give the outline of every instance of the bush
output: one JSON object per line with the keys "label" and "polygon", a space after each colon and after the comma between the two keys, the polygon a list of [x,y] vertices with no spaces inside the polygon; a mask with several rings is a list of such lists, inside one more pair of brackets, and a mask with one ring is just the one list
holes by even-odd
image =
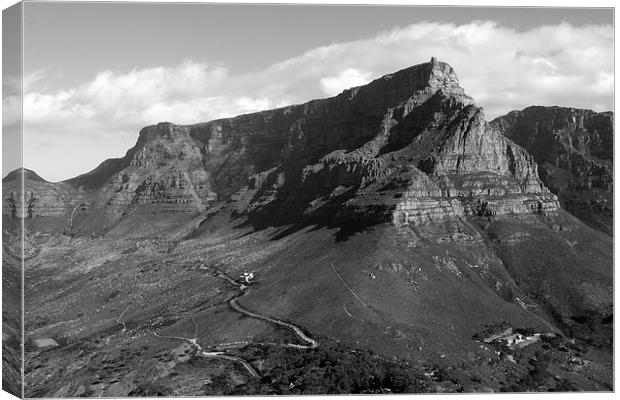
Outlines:
{"label": "bush", "polygon": [[[277,394],[331,394],[360,393],[380,393],[388,390],[397,393],[414,393],[427,391],[426,378],[421,367],[413,365],[405,360],[389,360],[365,349],[355,349],[342,343],[336,343],[323,340],[319,348],[303,350],[271,346],[259,352],[271,360],[273,367],[263,379],[263,382],[270,384]],[[246,349],[257,354],[258,350]]]}

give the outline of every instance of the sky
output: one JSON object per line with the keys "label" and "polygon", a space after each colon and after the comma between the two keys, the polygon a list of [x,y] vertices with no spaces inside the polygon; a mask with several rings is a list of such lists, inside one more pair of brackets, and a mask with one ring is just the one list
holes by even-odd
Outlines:
{"label": "sky", "polygon": [[[123,156],[136,141],[141,127],[162,121],[189,124],[323,98],[409,66],[429,61],[432,55],[454,67],[465,90],[484,108],[488,119],[531,105],[561,105],[605,111],[613,108],[613,11],[609,9],[414,7],[398,6],[342,6],[104,3],[49,3],[29,2],[24,5],[23,103],[24,165],[50,181],[63,180],[91,170],[107,158]],[[20,65],[7,62],[7,26],[3,23],[3,138],[18,132],[20,114],[19,79]],[[19,166],[19,158],[3,153],[3,175]]]}

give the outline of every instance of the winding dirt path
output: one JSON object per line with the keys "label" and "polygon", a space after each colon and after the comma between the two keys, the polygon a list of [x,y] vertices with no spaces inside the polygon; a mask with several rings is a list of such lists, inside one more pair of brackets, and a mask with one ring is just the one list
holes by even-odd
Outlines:
{"label": "winding dirt path", "polygon": [[290,347],[301,348],[315,348],[318,346],[318,342],[308,336],[298,327],[290,323],[267,316],[263,315],[257,314],[246,309],[239,305],[236,297],[228,302],[235,310],[245,315],[258,319],[263,320],[282,326],[286,327],[294,331],[297,336],[310,345],[299,345],[290,343],[286,345]]}
{"label": "winding dirt path", "polygon": [[177,336],[160,335],[159,333],[155,332],[153,332],[154,335],[160,338],[178,340],[185,341],[198,348],[199,352],[200,350],[201,352],[202,348],[197,342],[197,338],[188,338]]}
{"label": "winding dirt path", "polygon": [[312,348],[316,348],[319,344],[318,342],[305,334],[300,328],[293,324],[268,316],[256,313],[246,309],[237,303],[237,299],[245,294],[247,286],[234,280],[224,272],[214,267],[207,266],[206,264],[202,264],[201,268],[209,269],[219,277],[234,285],[239,287],[240,293],[229,300],[229,303],[233,309],[249,317],[266,321],[291,329],[300,339],[309,345],[302,345],[291,343],[285,344],[285,346],[290,347],[303,349]]}
{"label": "winding dirt path", "polygon": [[260,376],[256,370],[246,361],[238,357],[227,355],[221,352],[213,352],[201,351],[200,355],[208,358],[213,357],[225,359],[237,362],[242,364],[245,368],[253,377],[260,378]]}
{"label": "winding dirt path", "polygon": [[[318,342],[305,334],[298,326],[282,320],[250,311],[238,304],[237,299],[245,294],[246,285],[239,283],[217,268],[206,266],[204,263],[201,267],[207,268],[216,274],[216,276],[238,287],[240,292],[228,300],[228,302],[234,310],[249,317],[265,321],[291,329],[300,339],[309,344],[305,345],[290,343],[283,344],[282,346],[301,349],[309,349],[316,348],[319,344]],[[190,319],[194,327],[194,338],[189,338],[177,336],[168,336],[153,332],[155,336],[165,339],[180,340],[188,342],[197,352],[196,354],[203,357],[224,359],[242,364],[252,377],[260,378],[258,372],[245,360],[241,358],[227,354],[222,351],[205,351],[198,342],[199,327],[193,314]],[[252,342],[223,343],[220,347],[229,347],[234,344],[248,344]],[[275,343],[267,343],[273,345],[279,345]],[[119,319],[124,313],[116,320],[120,323]]]}
{"label": "winding dirt path", "polygon": [[122,321],[121,320],[121,319],[126,312],[128,311],[131,306],[131,304],[125,308],[117,318],[116,321],[117,323],[122,324],[123,327],[121,332],[125,332],[126,330],[126,323]]}
{"label": "winding dirt path", "polygon": [[[127,326],[125,322],[120,319],[124,316],[124,315],[134,304],[135,300],[132,298],[130,299],[131,303],[125,307],[125,308],[119,315],[116,319],[117,324],[122,325],[122,329],[120,333],[123,333],[127,331]],[[118,291],[127,295],[132,296],[132,294],[122,289],[117,289]],[[111,334],[105,340],[106,344],[109,344],[110,340],[115,334]],[[135,294],[135,296],[139,296],[144,301],[144,297],[140,294]]]}
{"label": "winding dirt path", "polygon": [[[246,361],[238,357],[228,355],[220,351],[209,351],[203,350],[202,346],[198,342],[198,338],[188,338],[177,336],[173,336],[161,335],[157,332],[153,332],[155,336],[165,339],[179,340],[188,342],[196,351],[196,355],[207,358],[217,358],[224,359],[240,363],[253,377],[260,378],[260,376],[256,370]],[[197,328],[195,321],[192,315],[192,320]]]}
{"label": "winding dirt path", "polygon": [[350,293],[365,307],[367,307],[367,305],[355,292],[346,282],[340,274],[336,269],[333,262],[332,262],[331,267],[334,272],[340,280],[341,282]]}

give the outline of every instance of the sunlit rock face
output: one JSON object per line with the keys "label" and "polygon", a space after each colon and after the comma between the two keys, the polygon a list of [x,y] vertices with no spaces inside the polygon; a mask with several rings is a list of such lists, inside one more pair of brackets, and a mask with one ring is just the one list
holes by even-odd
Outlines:
{"label": "sunlit rock face", "polygon": [[238,214],[245,214],[255,223],[285,223],[305,218],[328,218],[332,220],[364,220],[369,223],[390,221],[396,224],[418,224],[471,215],[536,214],[554,213],[558,206],[557,198],[541,183],[533,157],[504,136],[499,128],[486,122],[483,111],[462,88],[452,67],[433,58],[430,62],[414,66],[380,78],[366,85],[349,89],[334,97],[292,106],[193,125],[177,125],[167,122],[143,128],[136,144],[123,158],[106,161],[93,171],[61,183],[78,198],[66,198],[57,202],[47,201],[49,212],[67,213],[82,201],[98,226],[109,227],[127,215],[190,214],[205,211],[215,202],[230,201]]}
{"label": "sunlit rock face", "polygon": [[[66,212],[66,200],[63,193],[61,184],[56,184],[45,181],[33,171],[26,169],[18,169],[7,175],[3,180],[3,206],[2,210],[3,216],[14,218],[29,218],[47,216],[63,216]],[[26,183],[24,192],[22,190],[22,182]]]}
{"label": "sunlit rock face", "polygon": [[[250,214],[271,218],[285,208],[290,215],[312,217],[339,216],[349,219],[389,220],[397,224],[425,223],[452,217],[532,213],[553,213],[558,207],[557,198],[546,189],[539,179],[536,164],[528,153],[505,137],[486,122],[483,112],[459,85],[455,72],[449,65],[433,59],[430,63],[418,65],[381,78],[365,86],[348,90],[335,98],[320,101],[312,108],[322,110],[322,119],[312,119],[312,113],[303,113],[289,129],[295,133],[278,163],[272,164],[270,170],[254,175],[243,194],[250,198],[247,209]],[[371,116],[360,127],[360,115]],[[339,110],[337,117],[329,113],[335,108]],[[354,111],[363,107],[365,112],[361,115]]]}
{"label": "sunlit rock face", "polygon": [[613,230],[613,113],[607,111],[599,113],[589,110],[559,107],[547,107],[535,106],[519,111],[515,111],[494,120],[491,124],[504,135],[525,148],[531,153],[538,164],[541,179],[552,192],[558,195],[563,207],[590,225],[603,230],[611,234]]}

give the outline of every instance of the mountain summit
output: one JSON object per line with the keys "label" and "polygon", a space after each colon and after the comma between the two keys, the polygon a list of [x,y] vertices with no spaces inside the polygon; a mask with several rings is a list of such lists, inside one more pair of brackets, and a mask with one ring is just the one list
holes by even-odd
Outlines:
{"label": "mountain summit", "polygon": [[533,156],[540,167],[540,177],[548,188],[558,195],[563,207],[590,225],[613,235],[613,113],[563,107],[552,107],[532,106],[520,111],[514,111],[490,122],[505,135],[528,150]]}

